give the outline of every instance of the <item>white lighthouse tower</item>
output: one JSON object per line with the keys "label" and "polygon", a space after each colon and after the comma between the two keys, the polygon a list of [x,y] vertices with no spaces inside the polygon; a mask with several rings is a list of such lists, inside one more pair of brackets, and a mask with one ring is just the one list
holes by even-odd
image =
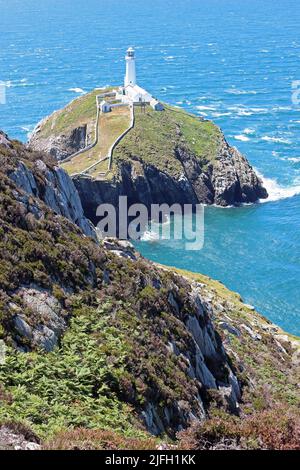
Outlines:
{"label": "white lighthouse tower", "polygon": [[131,46],[127,51],[125,58],[126,62],[126,68],[125,82],[124,84],[126,88],[128,85],[135,86],[136,84],[136,75],[135,56],[135,52],[134,50]]}

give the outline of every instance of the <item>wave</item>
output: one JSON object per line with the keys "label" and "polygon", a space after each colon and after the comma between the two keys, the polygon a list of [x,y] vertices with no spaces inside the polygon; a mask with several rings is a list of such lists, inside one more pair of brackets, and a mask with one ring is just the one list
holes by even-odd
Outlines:
{"label": "wave", "polygon": [[248,108],[240,106],[232,106],[228,107],[228,111],[229,110],[237,113],[238,116],[251,116],[257,114],[265,114],[269,112],[268,109],[264,108],[260,108],[256,107]]}
{"label": "wave", "polygon": [[79,88],[69,88],[68,91],[81,94],[85,94],[86,93],[83,89]]}
{"label": "wave", "polygon": [[27,87],[35,86],[35,84],[33,83],[29,83],[26,78],[23,78],[23,79],[11,81],[12,80],[5,81],[3,82],[7,88]]}
{"label": "wave", "polygon": [[241,134],[242,135],[236,135],[233,137],[237,140],[241,141],[246,142],[250,140],[250,138],[246,136]]}
{"label": "wave", "polygon": [[31,125],[25,125],[20,127],[22,131],[25,131],[28,139],[30,139],[31,136],[35,128],[35,125],[33,124]]}
{"label": "wave", "polygon": [[159,234],[155,232],[149,230],[144,232],[140,239],[142,241],[155,243],[155,242],[159,241]]}
{"label": "wave", "polygon": [[258,171],[256,169],[256,172],[263,182],[263,184],[267,191],[270,196],[266,199],[259,200],[262,203],[272,202],[284,199],[293,197],[300,194],[300,185],[298,184],[292,185],[288,187],[281,186],[276,179],[267,178]]}
{"label": "wave", "polygon": [[260,139],[263,141],[271,142],[275,143],[279,143],[287,145],[291,145],[293,143],[290,140],[282,138],[283,137],[274,137],[268,136],[264,136]]}
{"label": "wave", "polygon": [[235,89],[237,88],[232,88],[225,90],[225,93],[229,94],[238,95],[256,95],[258,92],[254,90],[248,90],[250,91]]}
{"label": "wave", "polygon": [[211,106],[197,105],[199,106],[194,107],[198,110],[203,111],[201,110],[215,111],[216,109],[215,107]]}
{"label": "wave", "polygon": [[251,135],[255,134],[255,129],[251,128],[245,128],[243,132],[243,133],[247,135]]}
{"label": "wave", "polygon": [[293,163],[300,163],[300,157],[292,157],[285,159]]}

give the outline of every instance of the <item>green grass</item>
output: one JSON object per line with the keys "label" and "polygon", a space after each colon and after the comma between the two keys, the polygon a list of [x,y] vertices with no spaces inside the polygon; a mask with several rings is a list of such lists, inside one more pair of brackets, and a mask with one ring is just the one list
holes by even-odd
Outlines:
{"label": "green grass", "polygon": [[182,173],[182,166],[175,153],[176,148],[180,147],[194,154],[198,159],[204,169],[209,162],[213,162],[217,155],[222,137],[221,131],[211,121],[203,121],[195,116],[184,111],[170,106],[166,106],[164,112],[155,112],[149,105],[144,114],[139,107],[135,107],[135,127],[122,141],[115,150],[114,157],[116,165],[119,161],[139,159],[146,163],[155,165],[159,169],[167,172],[173,175],[178,175]]}
{"label": "green grass", "polygon": [[96,89],[91,92],[84,95],[72,101],[64,108],[58,111],[54,112],[41,128],[39,136],[42,138],[48,138],[50,135],[59,136],[63,134],[67,134],[76,128],[86,124],[94,124],[96,119],[96,95],[109,91],[111,89]]}

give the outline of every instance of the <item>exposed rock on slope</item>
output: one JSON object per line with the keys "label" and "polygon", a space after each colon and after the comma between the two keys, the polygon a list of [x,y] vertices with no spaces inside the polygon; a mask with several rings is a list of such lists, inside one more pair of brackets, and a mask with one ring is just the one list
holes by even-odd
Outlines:
{"label": "exposed rock on slope", "polygon": [[96,238],[95,230],[92,224],[84,215],[80,199],[77,191],[72,181],[64,170],[58,167],[55,160],[38,153],[27,150],[16,142],[10,142],[5,134],[0,133],[0,146],[2,143],[2,152],[5,156],[4,147],[9,150],[10,159],[5,161],[5,170],[7,174],[16,184],[21,189],[29,195],[35,196],[41,199],[52,209],[58,214],[64,216],[74,223],[79,226],[86,235]]}
{"label": "exposed rock on slope", "polygon": [[52,156],[58,160],[63,159],[83,148],[87,145],[87,141],[88,135],[87,125],[80,126],[71,131],[70,134],[66,135],[56,136],[52,135],[46,138],[43,137],[39,138],[39,130],[43,125],[42,121],[37,127],[31,139],[31,147],[38,151],[48,152]]}
{"label": "exposed rock on slope", "polygon": [[[240,154],[236,149],[229,146],[219,128],[212,123],[167,105],[165,111],[160,113],[155,112],[149,107],[144,115],[137,107],[135,114],[135,127],[121,142],[114,151],[114,167],[105,182],[88,178],[76,177],[75,183],[83,203],[84,211],[94,218],[96,208],[101,202],[115,202],[119,195],[127,195],[133,203],[142,202],[148,205],[152,203],[196,203],[215,204],[223,206],[253,202],[267,197],[267,193],[261,181],[245,157]],[[56,113],[38,127],[38,132],[34,134],[30,142],[32,148],[39,149],[43,146],[59,159],[70,153],[70,140],[74,143],[72,149],[82,149],[82,139],[76,138],[81,135],[82,123],[78,125],[74,108],[72,110],[74,118],[73,127],[70,123],[70,113],[66,113],[67,107],[65,113],[68,124],[64,130],[61,121],[56,126]],[[76,103],[82,106],[85,101],[91,99],[89,94]],[[59,116],[65,114],[63,109]],[[86,118],[86,125],[90,121]]]}

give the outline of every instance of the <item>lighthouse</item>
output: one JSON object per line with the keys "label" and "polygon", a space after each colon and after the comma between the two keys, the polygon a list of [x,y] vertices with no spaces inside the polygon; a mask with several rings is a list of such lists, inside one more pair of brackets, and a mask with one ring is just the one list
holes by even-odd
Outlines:
{"label": "lighthouse", "polygon": [[128,85],[135,86],[136,84],[136,75],[135,56],[135,52],[134,50],[131,46],[127,51],[125,58],[126,62],[126,68],[125,82],[124,84],[126,88]]}

